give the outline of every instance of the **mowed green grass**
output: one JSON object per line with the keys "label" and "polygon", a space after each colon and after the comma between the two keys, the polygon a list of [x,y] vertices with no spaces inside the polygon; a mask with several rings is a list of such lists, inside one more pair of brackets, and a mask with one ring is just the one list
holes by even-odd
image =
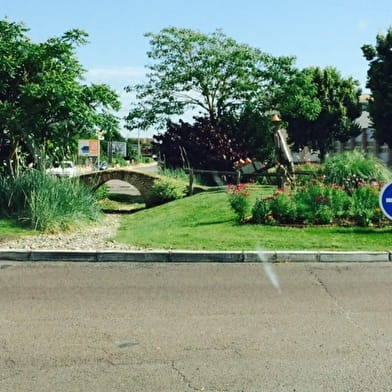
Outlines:
{"label": "mowed green grass", "polygon": [[0,240],[5,240],[11,238],[17,237],[23,235],[31,235],[38,234],[38,232],[37,231],[24,228],[17,222],[13,220],[4,219],[0,219]]}
{"label": "mowed green grass", "polygon": [[[389,251],[392,247],[392,227],[380,229],[372,228],[312,227],[299,228],[257,225],[250,224],[238,225],[235,220],[235,216],[229,205],[227,193],[223,191],[202,193],[157,207],[143,210],[133,214],[122,217],[121,226],[114,240],[141,248],[152,249],[223,250],[253,250],[257,249],[272,250],[323,250],[346,251]],[[252,193],[252,200],[272,192],[274,189],[255,189]]]}

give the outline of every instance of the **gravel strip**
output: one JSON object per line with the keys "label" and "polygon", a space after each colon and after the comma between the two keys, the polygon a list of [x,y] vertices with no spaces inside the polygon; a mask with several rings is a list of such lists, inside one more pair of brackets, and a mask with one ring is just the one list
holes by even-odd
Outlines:
{"label": "gravel strip", "polygon": [[113,214],[109,214],[105,216],[103,223],[98,226],[95,226],[82,230],[73,231],[69,233],[47,234],[40,234],[36,236],[25,236],[10,240],[0,244],[0,248],[7,250],[11,249],[32,250],[44,249],[47,250],[60,250],[64,249],[71,250],[135,250],[136,248],[129,245],[117,243],[111,240],[115,235],[120,223],[120,215]]}

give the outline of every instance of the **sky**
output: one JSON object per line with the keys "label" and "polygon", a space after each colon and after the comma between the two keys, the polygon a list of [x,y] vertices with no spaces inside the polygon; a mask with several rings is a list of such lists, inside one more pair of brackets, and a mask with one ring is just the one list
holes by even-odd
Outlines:
{"label": "sky", "polygon": [[[84,30],[89,36],[89,44],[78,49],[78,59],[87,71],[85,81],[93,83],[106,83],[119,93],[123,106],[119,116],[125,116],[132,96],[124,91],[125,86],[143,80],[144,66],[150,62],[146,53],[149,49],[149,43],[144,34],[148,32],[158,33],[162,29],[169,26],[190,28],[208,34],[220,28],[229,37],[276,56],[296,56],[295,66],[300,69],[311,66],[332,66],[339,70],[344,78],[352,77],[360,82],[361,89],[365,92],[368,63],[362,54],[361,46],[365,44],[375,44],[377,33],[385,34],[388,28],[392,26],[392,0],[277,0],[273,1],[253,0],[76,0],[0,0],[0,17],[13,22],[24,22],[29,29],[28,35],[35,42],[43,42],[49,38],[61,36],[66,31],[76,28]],[[137,136],[134,131],[127,136]]]}

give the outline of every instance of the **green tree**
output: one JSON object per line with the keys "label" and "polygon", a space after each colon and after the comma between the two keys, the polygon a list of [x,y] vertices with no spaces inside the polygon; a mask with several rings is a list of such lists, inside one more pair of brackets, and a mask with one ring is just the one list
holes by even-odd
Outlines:
{"label": "green tree", "polygon": [[31,41],[26,34],[28,30],[23,24],[9,22],[5,19],[0,22],[0,155],[9,165],[9,171],[14,174],[18,171],[23,155],[27,155],[34,161],[51,156],[63,157],[76,150],[77,140],[82,134],[91,133],[94,127],[102,128],[108,121],[108,117],[115,118],[113,110],[119,110],[120,104],[117,94],[105,85],[93,85],[89,86],[82,84],[84,70],[76,57],[76,47],[86,43],[87,33],[76,29],[64,33],[61,37],[49,39],[45,42],[37,44]]}
{"label": "green tree", "polygon": [[372,98],[369,102],[369,112],[375,128],[375,138],[381,144],[385,143],[392,148],[392,56],[392,27],[390,27],[386,34],[378,34],[376,40],[376,45],[363,45],[362,49],[364,56],[369,63],[369,67],[367,75],[367,86],[371,91]]}
{"label": "green tree", "polygon": [[294,71],[293,64],[294,59],[290,57],[274,57],[259,50],[237,42],[218,30],[209,35],[188,29],[171,28],[164,29],[157,34],[149,33],[145,35],[150,38],[151,49],[147,55],[153,62],[148,67],[147,82],[126,87],[127,92],[135,92],[138,100],[132,107],[127,118],[127,128],[132,129],[146,129],[152,126],[164,127],[170,115],[182,115],[187,109],[199,110],[199,114],[208,116],[213,125],[229,112],[240,109],[246,104],[251,104],[261,111],[268,110],[275,94],[289,79]]}
{"label": "green tree", "polygon": [[[316,66],[303,70],[302,81],[311,80],[313,88],[303,88],[304,95],[298,102],[303,105],[303,113],[292,111],[290,100],[286,106],[282,105],[282,117],[288,124],[288,129],[290,140],[297,148],[306,145],[320,151],[320,158],[323,159],[335,140],[346,141],[352,136],[359,135],[360,127],[355,123],[355,119],[360,115],[359,97],[361,92],[359,88],[359,82],[350,77],[345,80],[335,68],[329,67],[322,69]],[[301,88],[300,82],[295,88]],[[308,97],[305,96],[308,90]]]}

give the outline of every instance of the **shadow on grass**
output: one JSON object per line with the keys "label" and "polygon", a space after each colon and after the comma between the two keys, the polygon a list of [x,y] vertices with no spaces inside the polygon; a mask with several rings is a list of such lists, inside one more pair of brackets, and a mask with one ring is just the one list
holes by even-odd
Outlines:
{"label": "shadow on grass", "polygon": [[375,234],[392,234],[392,228],[374,228],[356,227],[354,228],[342,228],[336,229],[336,232],[340,234],[360,234],[364,235]]}
{"label": "shadow on grass", "polygon": [[232,219],[223,219],[221,220],[216,220],[206,221],[202,221],[198,222],[193,225],[194,227],[201,226],[215,225],[220,224],[227,223],[232,221]]}

